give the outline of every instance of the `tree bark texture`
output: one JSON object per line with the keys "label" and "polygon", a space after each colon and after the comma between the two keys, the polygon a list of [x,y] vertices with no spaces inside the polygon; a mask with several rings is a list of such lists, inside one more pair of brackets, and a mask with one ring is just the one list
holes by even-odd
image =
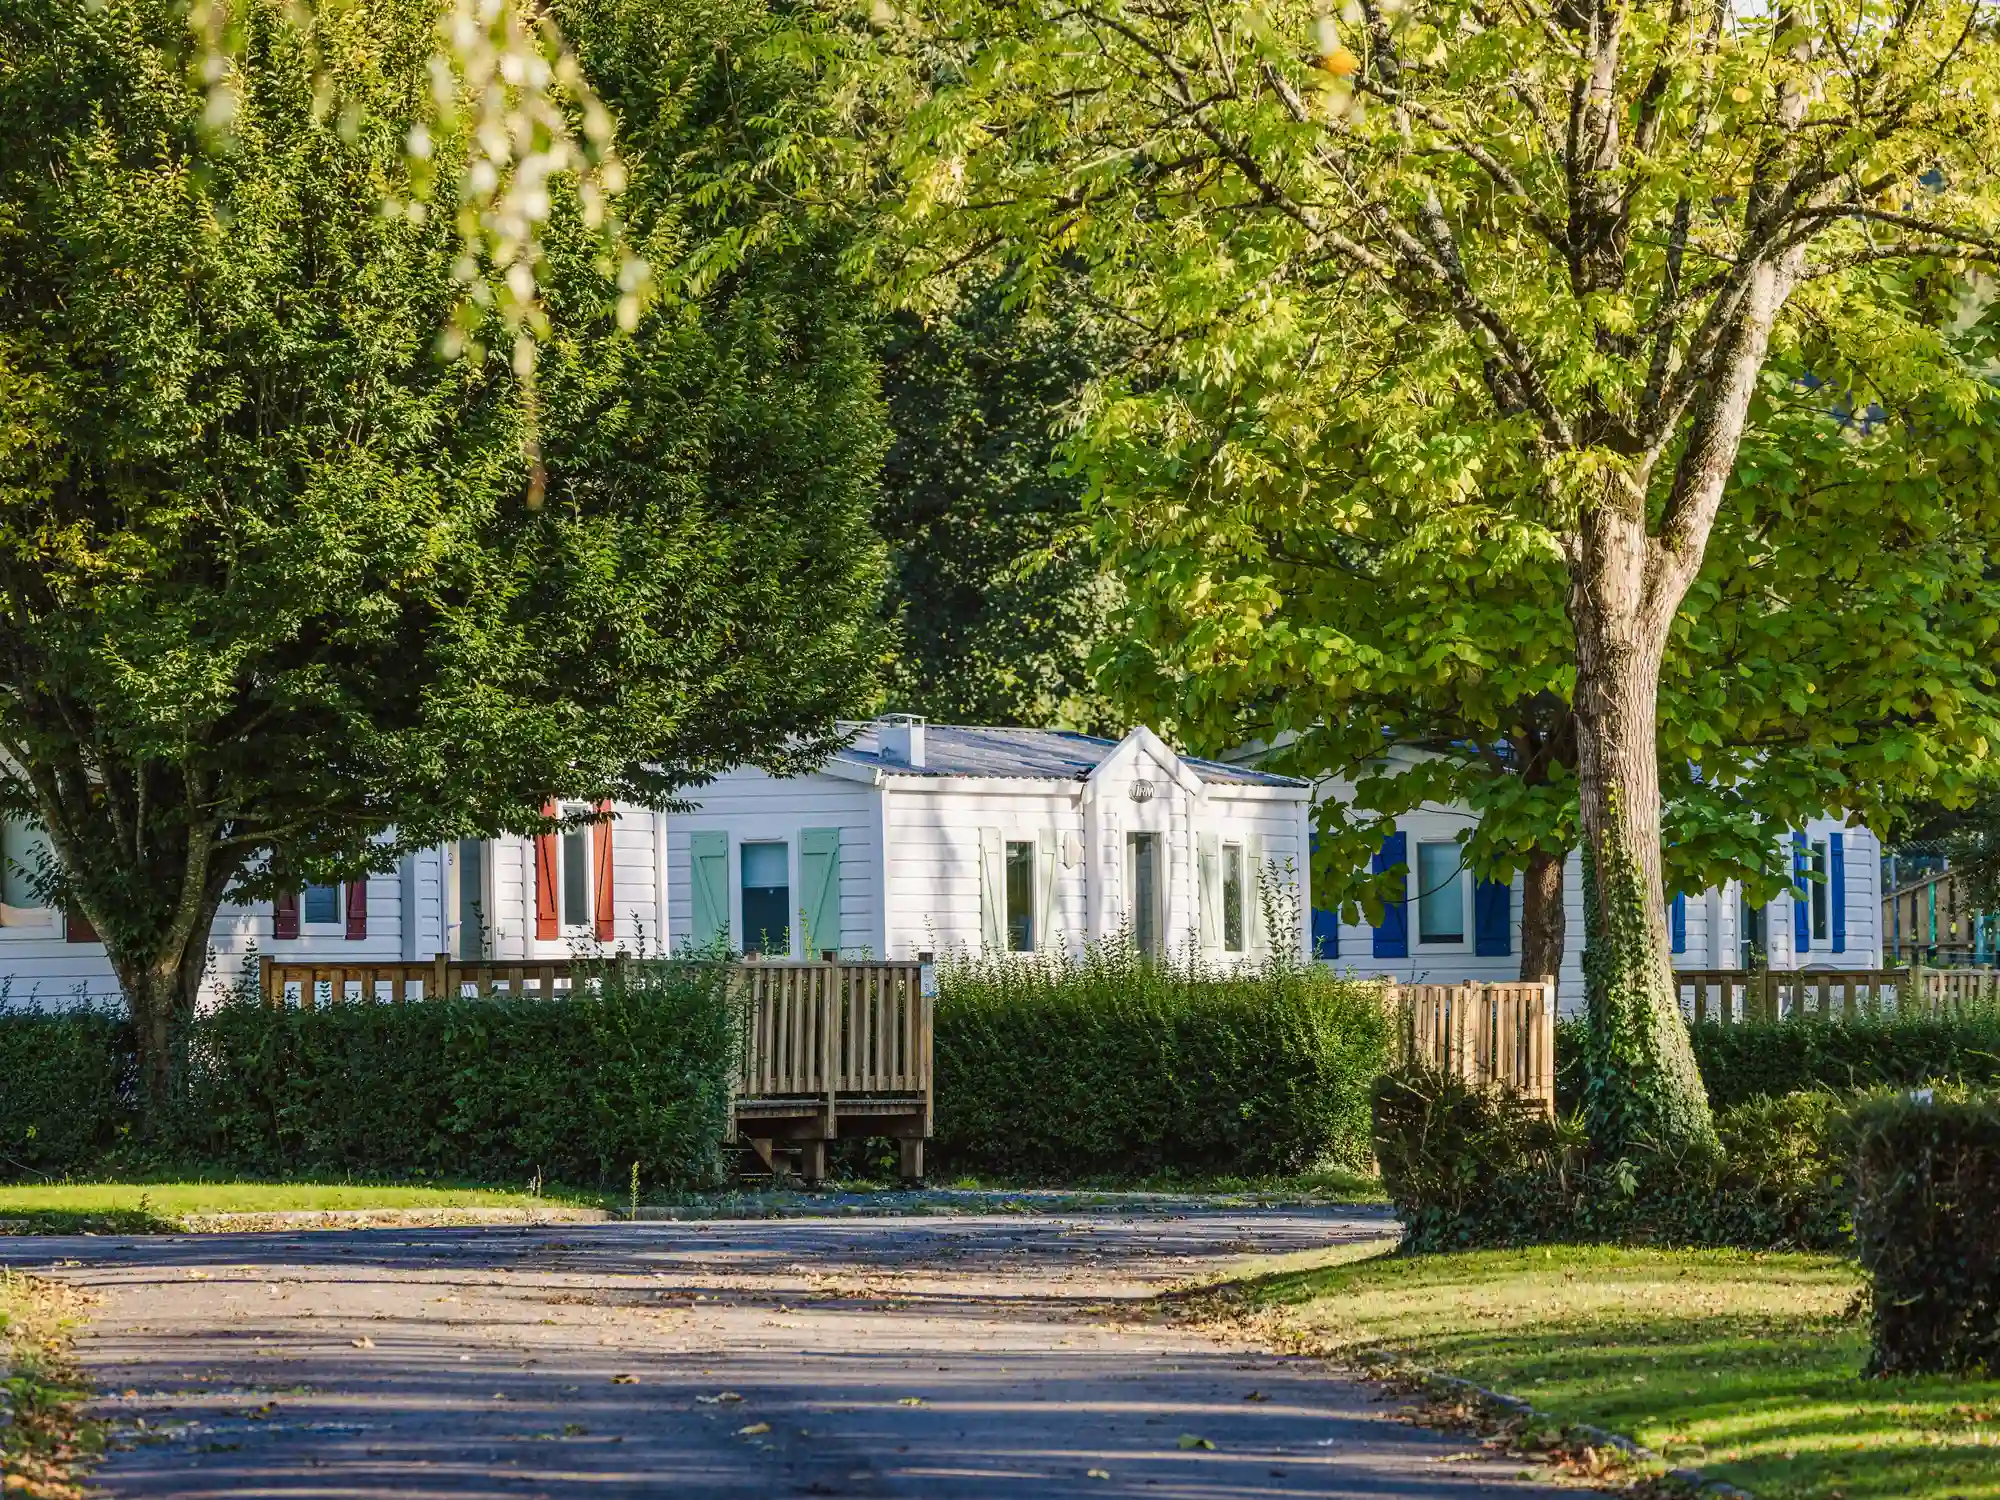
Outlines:
{"label": "tree bark texture", "polygon": [[1561,977],[1566,939],[1565,886],[1566,853],[1552,853],[1537,849],[1530,854],[1523,874],[1520,979],[1531,983],[1547,976]]}
{"label": "tree bark texture", "polygon": [[1673,981],[1664,906],[1657,742],[1657,686],[1672,613],[1649,609],[1658,580],[1643,514],[1608,507],[1587,514],[1571,606],[1578,648],[1575,700],[1579,759],[1579,806],[1593,913],[1586,963],[1590,1045],[1586,1113],[1593,1145],[1610,1159],[1678,1158],[1714,1147],[1713,1121]]}

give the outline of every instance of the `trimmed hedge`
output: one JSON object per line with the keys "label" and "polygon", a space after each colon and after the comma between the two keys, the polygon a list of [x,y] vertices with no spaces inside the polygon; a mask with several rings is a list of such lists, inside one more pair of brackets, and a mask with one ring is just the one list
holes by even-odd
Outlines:
{"label": "trimmed hedge", "polygon": [[1717,1112],[1721,1153],[1713,1157],[1640,1165],[1593,1160],[1579,1115],[1547,1116],[1529,1101],[1469,1088],[1461,1081],[1422,1067],[1395,1070],[1378,1081],[1374,1096],[1375,1147],[1386,1189],[1406,1230],[1405,1249],[1425,1251],[1576,1241],[1646,1242],[1693,1246],[1834,1249],[1848,1242],[1847,1102],[1825,1091],[1755,1101]]}
{"label": "trimmed hedge", "polygon": [[[573,1000],[461,999],[268,1010],[252,995],[234,995],[189,1028],[181,1102],[123,1157],[255,1175],[321,1173],[527,1179],[536,1174],[576,1184],[624,1185],[634,1161],[648,1183],[705,1184],[717,1179],[738,1036],[723,969],[715,965],[630,962],[605,966],[594,989]],[[0,1032],[0,1057],[17,1044],[49,1047],[52,1061],[36,1074],[59,1075],[67,1057],[81,1082],[65,1090],[58,1075],[44,1078],[31,1099],[0,1089],[0,1140],[49,1143],[6,1168],[53,1175],[108,1170],[130,1132],[131,1062],[124,1028],[100,1015],[72,1013],[47,1017],[8,1017]]]}
{"label": "trimmed hedge", "polygon": [[1856,1113],[1856,1238],[1860,1259],[1873,1280],[1870,1375],[2000,1372],[2000,1100],[1904,1098],[1873,1102]]}
{"label": "trimmed hedge", "polygon": [[[1977,1012],[1956,1017],[1858,1019],[1852,1022],[1805,1020],[1723,1026],[1709,1021],[1689,1028],[1695,1054],[1714,1108],[1727,1108],[1753,1099],[1809,1091],[1915,1087],[1933,1084],[1975,1086],[2000,1083],[2000,1014]],[[1584,1021],[1577,1017],[1558,1025],[1558,1106],[1567,1112],[1580,1107],[1585,1053]]]}
{"label": "trimmed hedge", "polygon": [[103,1010],[80,1006],[52,1011],[0,1008],[0,1181],[16,1176],[60,1176],[106,1157],[128,1136],[134,1122],[132,1102],[136,1073],[129,1030],[122,1018]]}
{"label": "trimmed hedge", "polygon": [[1355,1167],[1368,1160],[1368,1091],[1387,1059],[1392,1030],[1374,988],[1333,977],[1316,966],[1282,966],[1230,977],[1176,964],[1146,964],[1119,948],[1103,948],[1076,959],[948,958],[941,967],[936,1017],[935,1169],[1034,1178],[1173,1173],[1252,1175],[1296,1171],[1324,1162]]}

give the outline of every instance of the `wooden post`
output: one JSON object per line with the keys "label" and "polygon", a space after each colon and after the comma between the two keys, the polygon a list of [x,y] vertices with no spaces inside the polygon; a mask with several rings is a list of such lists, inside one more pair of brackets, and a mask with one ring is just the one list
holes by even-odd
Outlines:
{"label": "wooden post", "polygon": [[443,999],[448,997],[449,971],[449,960],[446,952],[439,952],[434,955],[432,969],[425,996],[428,999]]}
{"label": "wooden post", "polygon": [[839,1063],[840,991],[842,975],[837,968],[828,968],[815,975],[818,990],[820,1068],[825,1094],[823,1134],[830,1140],[837,1137],[837,1095],[839,1080]]}

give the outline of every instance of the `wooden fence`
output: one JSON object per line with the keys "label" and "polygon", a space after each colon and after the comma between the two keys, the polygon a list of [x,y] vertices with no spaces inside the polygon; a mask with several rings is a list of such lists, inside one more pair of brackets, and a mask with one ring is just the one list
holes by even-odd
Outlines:
{"label": "wooden fence", "polygon": [[[757,961],[731,964],[731,981],[741,1006],[742,1041],[733,1115],[733,1128],[770,1163],[774,1142],[798,1142],[803,1176],[823,1176],[825,1142],[838,1138],[844,1120],[853,1132],[888,1135],[901,1141],[905,1176],[922,1176],[922,1145],[931,1132],[933,1112],[933,1007],[920,962]],[[440,954],[430,961],[335,964],[261,959],[260,989],[266,1006],[318,1007],[369,1003],[417,1003],[443,997],[567,999],[603,968],[603,961],[452,960]]]}
{"label": "wooden fence", "polygon": [[1418,1059],[1478,1087],[1505,1087],[1536,1101],[1549,1113],[1554,1111],[1556,990],[1552,977],[1538,982],[1385,985],[1386,995],[1399,1017],[1403,1056]]}
{"label": "wooden fence", "polygon": [[1989,968],[1932,968],[1914,964],[1908,967],[1866,970],[1680,970],[1676,976],[1683,1010],[1693,1021],[1725,1024],[1766,1023],[1802,1019],[1845,1020],[1894,1014],[1920,1016],[1948,1015],[2000,1003],[2000,970]]}

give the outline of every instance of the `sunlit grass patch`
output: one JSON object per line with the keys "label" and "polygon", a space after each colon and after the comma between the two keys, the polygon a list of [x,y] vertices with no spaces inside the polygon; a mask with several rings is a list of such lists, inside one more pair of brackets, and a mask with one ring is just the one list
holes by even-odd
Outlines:
{"label": "sunlit grass patch", "polygon": [[1863,1380],[1867,1330],[1856,1300],[1864,1280],[1854,1263],[1838,1257],[1717,1251],[1675,1252],[1590,1247],[1557,1247],[1401,1258],[1385,1254],[1355,1263],[1284,1270],[1237,1287],[1236,1305],[1286,1343],[1353,1359],[1378,1360],[1456,1375],[1527,1400],[1561,1422],[1595,1424],[1630,1436],[1676,1464],[1694,1464],[1767,1500],[1866,1500],[2000,1497],[2000,1381]]}

